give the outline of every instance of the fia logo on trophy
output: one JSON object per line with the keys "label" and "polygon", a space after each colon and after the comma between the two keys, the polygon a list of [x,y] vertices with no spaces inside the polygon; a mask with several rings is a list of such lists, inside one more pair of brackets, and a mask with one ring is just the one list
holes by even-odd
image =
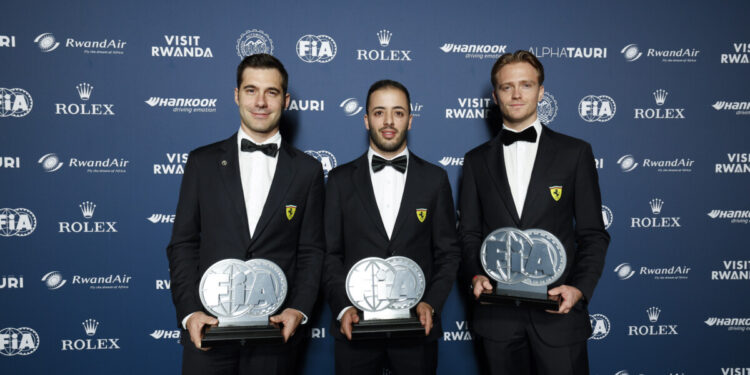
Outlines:
{"label": "fia logo on trophy", "polygon": [[207,269],[200,281],[199,293],[201,301],[205,309],[219,320],[218,327],[212,327],[205,334],[202,345],[209,346],[219,343],[244,340],[281,342],[282,338],[280,330],[269,324],[268,318],[282,306],[288,290],[287,281],[282,269],[269,260],[255,259],[244,261],[237,259],[224,259],[214,264]]}
{"label": "fia logo on trophy", "polygon": [[400,256],[395,256],[386,259],[371,257],[365,258],[356,263],[350,270],[346,279],[346,289],[349,299],[355,307],[364,313],[361,320],[352,327],[352,339],[362,339],[393,337],[417,337],[424,334],[424,329],[415,314],[411,311],[420,301],[424,293],[426,286],[425,276],[418,264],[409,258]]}
{"label": "fia logo on trophy", "polygon": [[479,299],[479,303],[502,304],[526,304],[549,309],[557,310],[559,302],[555,299],[550,299],[547,293],[547,286],[557,281],[564,271],[567,259],[564,247],[557,237],[546,231],[539,229],[529,229],[524,231],[514,228],[500,228],[489,234],[485,239],[480,250],[480,259],[485,272],[497,283],[494,294],[483,294]]}

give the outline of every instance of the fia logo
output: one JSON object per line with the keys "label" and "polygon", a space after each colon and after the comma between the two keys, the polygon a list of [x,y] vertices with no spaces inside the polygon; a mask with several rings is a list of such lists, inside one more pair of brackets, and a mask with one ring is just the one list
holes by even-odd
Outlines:
{"label": "fia logo", "polygon": [[299,58],[303,61],[308,63],[312,63],[316,62],[321,63],[327,63],[331,61],[335,58],[337,51],[337,46],[334,40],[330,36],[324,35],[312,35],[308,34],[301,37],[298,41],[296,47],[296,51]]}
{"label": "fia logo", "polygon": [[5,88],[0,88],[0,117],[23,117],[30,113],[33,106],[33,100],[30,94],[26,90],[18,88],[13,88],[9,89]]}
{"label": "fia logo", "polygon": [[585,121],[593,123],[594,122],[606,122],[610,120],[614,117],[616,110],[616,105],[613,99],[606,95],[589,95],[581,99],[578,106],[579,116]]}

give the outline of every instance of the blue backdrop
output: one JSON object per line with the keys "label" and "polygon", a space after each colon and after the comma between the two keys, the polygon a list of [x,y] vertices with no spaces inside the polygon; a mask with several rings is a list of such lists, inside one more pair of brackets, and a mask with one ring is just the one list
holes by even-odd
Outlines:
{"label": "blue backdrop", "polygon": [[[750,219],[749,178],[750,95],[748,89],[750,37],[748,1],[622,2],[395,1],[369,2],[206,2],[192,1],[127,1],[7,2],[0,13],[0,366],[2,374],[178,373],[181,357],[170,294],[165,246],[168,242],[184,163],[190,149],[228,137],[240,127],[234,97],[235,69],[244,51],[269,51],[283,61],[290,74],[291,107],[283,116],[282,133],[295,145],[317,157],[327,168],[350,161],[365,151],[367,140],[361,110],[369,84],[385,77],[403,82],[412,93],[414,119],[408,145],[414,153],[447,169],[456,196],[464,152],[490,139],[500,124],[490,98],[489,70],[499,53],[531,48],[546,67],[546,97],[540,108],[551,128],[591,142],[597,159],[605,216],[612,238],[603,275],[590,306],[595,334],[589,342],[592,374],[749,374],[750,303],[748,299],[750,259],[745,239]],[[443,312],[444,339],[440,343],[439,374],[478,373],[462,296],[454,289]],[[330,311],[323,305],[311,321],[312,335],[305,359],[305,374],[333,373],[333,343],[329,331]]]}

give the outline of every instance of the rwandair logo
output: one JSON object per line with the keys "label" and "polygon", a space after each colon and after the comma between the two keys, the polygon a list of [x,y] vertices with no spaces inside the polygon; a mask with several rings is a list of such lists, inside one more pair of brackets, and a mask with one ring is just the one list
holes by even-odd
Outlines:
{"label": "rwandair logo", "polygon": [[418,208],[420,209],[416,209],[416,213],[417,217],[420,222],[424,222],[426,218],[427,213],[427,209],[423,208]]}
{"label": "rwandair logo", "polygon": [[293,218],[296,211],[297,206],[295,205],[286,205],[286,209],[285,210],[287,219],[290,220]]}
{"label": "rwandair logo", "polygon": [[561,199],[562,191],[563,186],[550,186],[549,188],[551,195],[555,201],[559,201]]}

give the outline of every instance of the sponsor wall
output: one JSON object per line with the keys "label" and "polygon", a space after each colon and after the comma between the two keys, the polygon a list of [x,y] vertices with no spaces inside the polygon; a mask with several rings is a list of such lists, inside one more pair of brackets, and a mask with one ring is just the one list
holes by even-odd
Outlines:
{"label": "sponsor wall", "polygon": [[[746,84],[750,71],[750,32],[746,26],[749,3],[729,0],[718,7],[695,0],[676,5],[641,1],[593,4],[419,1],[374,3],[230,2],[209,5],[192,0],[185,2],[48,2],[42,6],[21,2],[6,3],[0,16],[0,259],[0,373],[178,373],[180,354],[165,248],[169,240],[181,177],[189,150],[228,137],[240,127],[233,97],[236,65],[244,55],[266,51],[283,60],[290,74],[291,105],[283,117],[283,137],[321,162],[326,172],[364,153],[367,141],[362,118],[366,91],[373,81],[387,77],[403,82],[411,91],[414,120],[408,144],[414,153],[446,169],[457,197],[464,153],[494,136],[500,121],[490,95],[489,70],[500,54],[530,48],[546,67],[545,95],[538,114],[552,128],[592,143],[603,197],[602,214],[612,238],[605,269],[590,308],[593,333],[589,343],[592,374],[749,374],[750,268],[746,237],[750,221],[750,149],[750,95]],[[456,286],[443,311],[444,336],[440,343],[439,374],[478,373],[464,297]],[[331,374],[334,366],[329,309],[322,304],[310,324],[305,374]]]}

